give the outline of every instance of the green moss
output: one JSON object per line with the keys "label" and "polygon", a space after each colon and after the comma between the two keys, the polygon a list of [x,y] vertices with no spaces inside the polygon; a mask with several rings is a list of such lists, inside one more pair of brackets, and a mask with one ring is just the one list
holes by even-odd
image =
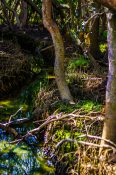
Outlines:
{"label": "green moss", "polygon": [[[32,112],[34,104],[35,104],[35,99],[38,93],[41,89],[43,86],[47,86],[48,80],[44,75],[42,79],[40,79],[38,78],[37,80],[30,84],[27,88],[22,91],[20,95],[16,100],[14,99],[7,100],[1,101],[0,102],[0,120],[3,121],[8,121],[10,117],[10,115],[15,114],[17,110],[18,111],[21,107],[21,111],[17,114],[21,114],[23,118],[25,116],[27,111]],[[17,115],[13,117],[13,119],[18,117],[17,116]]]}
{"label": "green moss", "polygon": [[18,115],[22,113],[23,116],[24,114],[24,113],[28,111],[28,107],[30,106],[26,105],[28,104],[22,103],[21,102],[19,99],[15,100],[14,99],[10,100],[0,101],[0,107],[1,105],[0,114],[0,119],[3,123],[3,121],[8,121],[11,115],[15,114],[21,107],[21,111],[18,112],[20,113],[16,113],[18,114],[14,116],[13,115],[13,119],[17,118],[17,116]]}

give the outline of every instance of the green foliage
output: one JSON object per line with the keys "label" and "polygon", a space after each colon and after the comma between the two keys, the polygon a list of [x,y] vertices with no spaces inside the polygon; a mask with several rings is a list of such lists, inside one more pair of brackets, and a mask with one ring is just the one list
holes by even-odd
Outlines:
{"label": "green foliage", "polygon": [[102,35],[104,40],[107,40],[107,32],[106,29],[103,33],[103,35]]}
{"label": "green foliage", "polygon": [[57,114],[59,112],[65,112],[69,113],[73,111],[73,106],[71,106],[71,105],[67,103],[68,104],[61,102],[59,102],[56,106],[57,110]]}
{"label": "green foliage", "polygon": [[[34,82],[30,83],[30,85],[23,90],[18,98],[13,100],[14,99],[8,100],[0,101],[0,107],[1,105],[0,114],[0,120],[8,121],[10,116],[11,115],[15,113],[21,108],[21,111],[13,118],[17,118],[17,116],[23,117],[24,116],[28,113],[26,112],[32,112],[34,104],[35,104],[35,99],[38,93],[41,89],[43,87],[47,86],[48,82],[48,79],[46,75],[42,75],[43,78],[39,78],[39,76]],[[28,117],[30,117],[29,115]]]}
{"label": "green foliage", "polygon": [[102,53],[106,52],[107,48],[107,43],[103,43],[105,44],[100,44],[100,47],[99,45],[100,49],[100,50]]}
{"label": "green foliage", "polygon": [[83,110],[81,111],[87,113],[88,113],[92,111],[96,112],[100,112],[102,108],[102,105],[94,101],[86,100],[84,100],[80,102],[75,105],[75,108]]}
{"label": "green foliage", "polygon": [[21,94],[20,98],[22,102],[27,104],[31,107],[32,105],[32,108],[35,101],[35,97],[36,98],[38,92],[40,91],[43,86],[47,86],[48,79],[47,81],[43,75],[43,79],[39,79],[39,78],[29,85]]}
{"label": "green foliage", "polygon": [[23,117],[24,113],[26,113],[28,109],[28,105],[24,103],[20,103],[22,102],[18,99],[16,100],[8,100],[0,101],[0,106],[2,106],[2,108],[0,110],[0,119],[3,123],[3,121],[8,121],[10,117],[10,115],[11,115],[15,113],[17,112],[15,111],[18,111],[21,107],[21,109],[18,114],[13,117],[13,119],[17,118],[17,116],[21,114]]}
{"label": "green foliage", "polygon": [[74,40],[76,40],[77,36],[77,34],[75,30],[76,29],[71,29],[70,32],[71,35]]}
{"label": "green foliage", "polygon": [[67,103],[67,104],[62,102],[61,104],[61,102],[57,103],[56,108],[58,109],[54,112],[57,113],[63,112],[70,113],[74,111],[74,110],[81,109],[82,112],[87,113],[91,112],[92,111],[96,112],[100,112],[102,108],[102,104],[99,103],[94,101],[88,100],[85,100],[81,101],[73,105],[71,105]]}
{"label": "green foliage", "polygon": [[40,73],[44,64],[44,61],[42,57],[38,57],[34,56],[33,58],[32,56],[30,60],[31,68],[32,73],[36,74]]}
{"label": "green foliage", "polygon": [[79,55],[81,56],[77,59],[73,60],[70,61],[67,68],[70,72],[71,69],[73,71],[80,67],[88,67],[89,65],[89,60],[85,59],[83,55]]}

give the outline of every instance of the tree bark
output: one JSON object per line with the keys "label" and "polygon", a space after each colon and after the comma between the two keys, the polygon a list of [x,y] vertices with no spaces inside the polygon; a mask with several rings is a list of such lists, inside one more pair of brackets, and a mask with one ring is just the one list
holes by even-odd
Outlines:
{"label": "tree bark", "polygon": [[116,13],[110,12],[107,15],[108,25],[107,23],[108,33],[108,50],[109,68],[108,79],[106,93],[106,118],[104,123],[103,134],[104,135],[102,135],[104,139],[108,139],[116,143]]}
{"label": "tree bark", "polygon": [[[91,54],[95,59],[99,59],[100,55],[99,42],[99,30],[100,20],[100,16],[98,16],[100,15],[96,16],[92,24],[90,36],[90,45],[89,50]],[[96,5],[96,11],[99,12],[101,5],[97,4]]]}
{"label": "tree bark", "polygon": [[50,33],[52,37],[53,42],[55,50],[55,59],[54,70],[56,78],[56,80],[61,97],[64,100],[72,101],[72,97],[70,91],[68,87],[65,79],[64,66],[64,47],[63,40],[58,27],[54,21],[52,19],[52,4],[51,0],[43,0],[42,3],[42,7],[43,23],[44,25]]}
{"label": "tree bark", "polygon": [[99,25],[100,17],[98,16],[96,17],[95,18],[92,25],[90,36],[90,45],[89,50],[91,54],[95,59],[99,59],[100,54],[99,45]]}
{"label": "tree bark", "polygon": [[20,20],[20,24],[21,26],[20,25],[21,28],[25,26],[27,21],[27,2],[23,1],[21,3],[21,9]]}

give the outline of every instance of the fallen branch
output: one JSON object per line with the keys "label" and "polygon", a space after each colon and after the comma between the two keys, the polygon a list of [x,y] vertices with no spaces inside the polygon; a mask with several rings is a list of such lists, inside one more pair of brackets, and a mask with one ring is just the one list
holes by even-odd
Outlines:
{"label": "fallen branch", "polygon": [[116,150],[116,144],[113,142],[107,139],[105,139],[99,136],[95,136],[87,134],[88,135],[82,135],[77,138],[81,138],[86,137],[88,138],[95,139],[102,140],[108,143],[114,147]]}
{"label": "fallen branch", "polygon": [[11,121],[7,123],[4,124],[7,126],[12,126],[17,125],[24,124],[31,121],[31,119],[25,118],[21,119],[19,119],[12,121]]}
{"label": "fallen branch", "polygon": [[93,118],[88,116],[82,115],[78,115],[74,114],[70,113],[72,114],[68,114],[61,116],[63,117],[58,118],[58,117],[57,115],[55,119],[50,119],[46,121],[41,125],[37,128],[34,129],[30,131],[25,135],[26,137],[31,134],[37,133],[38,132],[44,127],[53,122],[57,121],[61,121],[62,120],[70,117],[72,120],[72,116],[74,118],[86,118],[91,119]]}
{"label": "fallen branch", "polygon": [[104,148],[109,148],[113,150],[114,150],[114,147],[111,146],[106,144],[101,145],[93,143],[82,141],[78,141],[73,139],[67,138],[69,139],[64,139],[57,143],[57,145],[55,147],[55,152],[61,145],[62,147],[62,144],[66,142],[70,142],[71,144],[71,142],[76,144],[76,145],[80,144],[89,146],[93,147]]}
{"label": "fallen branch", "polygon": [[54,45],[51,45],[47,47],[40,50],[42,52],[43,52],[54,47]]}
{"label": "fallen branch", "polygon": [[[58,121],[60,121],[67,118],[71,119],[74,118],[72,119],[77,118],[82,118],[80,119],[86,118],[92,120],[94,120],[92,119],[94,118],[89,116],[83,115],[79,115],[71,113],[70,114],[66,114],[60,117],[59,116],[63,114],[61,114],[54,116],[50,116],[48,120],[47,120],[42,124],[38,127],[28,132],[23,136],[22,136],[21,140],[22,138],[22,142],[24,140],[31,135],[34,134],[38,133],[41,129],[45,127],[51,123]],[[17,140],[14,142],[19,142],[19,140]],[[95,120],[97,118],[95,117],[94,117]],[[37,123],[37,121],[35,121],[36,123]],[[38,124],[39,122],[38,120]]]}

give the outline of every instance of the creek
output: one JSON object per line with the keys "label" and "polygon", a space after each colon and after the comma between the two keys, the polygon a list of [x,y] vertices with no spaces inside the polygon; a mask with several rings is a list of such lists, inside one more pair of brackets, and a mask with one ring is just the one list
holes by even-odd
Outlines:
{"label": "creek", "polygon": [[[45,157],[44,150],[42,144],[42,136],[37,137],[33,135],[27,138],[26,142],[20,142],[13,144],[9,143],[15,140],[12,135],[8,133],[4,130],[0,128],[0,174],[3,175],[54,175],[54,169],[51,162]],[[29,90],[29,89],[22,93],[25,100],[22,100],[22,98],[18,99],[9,99],[2,101],[0,101],[0,123],[4,124],[8,122],[10,121],[8,120],[14,121],[18,119],[26,118],[30,119],[32,115],[32,109],[33,107],[31,103],[26,104],[27,100],[26,99]],[[22,135],[26,134],[26,132],[34,128],[35,127],[31,122],[27,124],[13,126],[13,127],[18,133]],[[27,99],[29,100],[29,96]],[[15,114],[16,112],[16,115],[12,115]]]}

